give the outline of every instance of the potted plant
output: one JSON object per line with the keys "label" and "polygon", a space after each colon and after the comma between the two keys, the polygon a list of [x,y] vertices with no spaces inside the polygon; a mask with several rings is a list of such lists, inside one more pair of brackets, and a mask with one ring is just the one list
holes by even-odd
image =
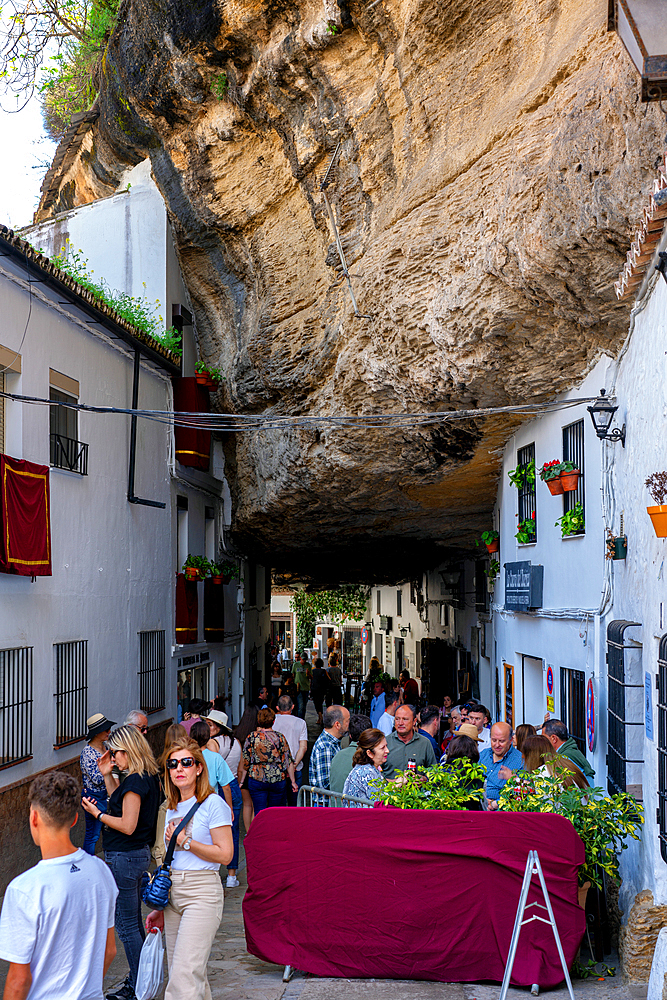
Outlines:
{"label": "potted plant", "polygon": [[564,492],[570,492],[576,490],[578,485],[580,475],[580,471],[575,464],[570,461],[565,461],[561,463],[560,477],[560,481]]}
{"label": "potted plant", "polygon": [[536,526],[535,515],[534,511],[530,518],[527,518],[519,522],[518,526],[518,530],[515,537],[520,544],[529,544],[536,541]]}
{"label": "potted plant", "polygon": [[645,484],[657,506],[647,507],[647,511],[652,521],[657,538],[663,538],[667,537],[667,471],[653,473],[646,479]]}
{"label": "potted plant", "polygon": [[212,583],[218,585],[222,585],[223,581],[223,576],[220,567],[215,563],[210,563],[209,571],[209,575]]}
{"label": "potted plant", "polygon": [[564,491],[560,478],[563,464],[560,460],[555,459],[550,462],[544,463],[539,472],[541,480],[546,483],[552,495],[562,495]]}
{"label": "potted plant", "polygon": [[534,460],[530,460],[532,461],[525,465],[520,464],[515,469],[508,472],[508,476],[512,485],[521,490],[528,486],[534,485],[536,480],[536,469]]}
{"label": "potted plant", "polygon": [[228,584],[234,579],[240,579],[238,564],[230,560],[224,560],[220,567],[221,576],[223,584]]}
{"label": "potted plant", "polygon": [[570,510],[565,512],[555,523],[555,527],[560,525],[561,529],[562,537],[583,533],[585,528],[585,520],[583,507],[581,502],[577,502]]}
{"label": "potted plant", "polygon": [[482,532],[481,539],[486,547],[489,554],[494,553],[499,551],[499,533],[495,530]]}
{"label": "potted plant", "polygon": [[203,580],[208,574],[210,564],[206,557],[189,554],[183,565],[183,571],[187,580],[194,581]]}
{"label": "potted plant", "polygon": [[195,376],[198,383],[210,390],[214,390],[218,388],[219,383],[224,377],[219,369],[207,364],[207,363],[200,361],[195,364]]}
{"label": "potted plant", "polygon": [[487,588],[491,593],[493,590],[495,585],[495,581],[500,571],[500,562],[496,559],[491,559],[488,567],[485,571],[487,578]]}
{"label": "potted plant", "polygon": [[556,813],[569,819],[583,842],[585,851],[585,862],[579,872],[579,884],[583,888],[587,882],[600,888],[602,884],[602,872],[613,878],[618,878],[619,863],[618,854],[628,846],[627,839],[639,840],[639,829],[643,821],[643,806],[627,793],[619,793],[608,797],[602,787],[580,788],[576,786],[564,787],[568,772],[556,763],[554,775],[535,772],[520,772],[507,781],[500,794],[499,809],[509,811]]}
{"label": "potted plant", "polygon": [[379,788],[378,800],[385,805],[403,809],[462,810],[469,808],[471,800],[481,802],[484,795],[483,788],[485,776],[485,770],[480,764],[472,762],[466,758],[459,758],[451,762],[446,768],[436,765],[424,770],[415,770],[397,771],[397,779],[388,782],[380,778],[371,782]]}

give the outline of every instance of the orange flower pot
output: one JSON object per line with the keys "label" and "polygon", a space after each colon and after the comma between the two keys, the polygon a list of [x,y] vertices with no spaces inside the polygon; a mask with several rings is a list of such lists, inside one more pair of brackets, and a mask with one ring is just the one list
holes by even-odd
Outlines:
{"label": "orange flower pot", "polygon": [[560,482],[562,486],[562,490],[565,492],[570,492],[577,489],[580,473],[579,469],[574,471],[561,473],[560,478]]}
{"label": "orange flower pot", "polygon": [[203,386],[207,386],[207,384],[210,380],[210,376],[205,372],[196,372],[195,376],[197,383]]}
{"label": "orange flower pot", "polygon": [[657,538],[667,538],[667,504],[657,506],[647,507],[647,511],[652,521]]}
{"label": "orange flower pot", "polygon": [[197,581],[200,575],[198,567],[187,567],[183,570],[187,581]]}
{"label": "orange flower pot", "polygon": [[488,553],[495,553],[499,551],[499,539],[497,538],[490,543],[486,545]]}
{"label": "orange flower pot", "polygon": [[545,481],[551,495],[556,496],[564,494],[564,489],[560,477],[556,477]]}
{"label": "orange flower pot", "polygon": [[221,575],[216,575],[218,576],[213,576],[211,577],[212,583],[218,585],[222,585],[223,581],[223,579]]}

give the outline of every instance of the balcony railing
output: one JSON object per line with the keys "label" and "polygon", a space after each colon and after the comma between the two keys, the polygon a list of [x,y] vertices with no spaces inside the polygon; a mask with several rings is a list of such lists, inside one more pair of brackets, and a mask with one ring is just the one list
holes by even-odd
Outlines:
{"label": "balcony railing", "polygon": [[56,433],[50,433],[50,463],[52,467],[63,469],[77,473],[83,476],[88,474],[88,444],[83,443]]}

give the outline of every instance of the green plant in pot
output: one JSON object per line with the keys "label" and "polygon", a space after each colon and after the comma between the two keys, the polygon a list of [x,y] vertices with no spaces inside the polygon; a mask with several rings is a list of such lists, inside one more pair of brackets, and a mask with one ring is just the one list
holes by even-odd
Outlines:
{"label": "green plant in pot", "polygon": [[555,527],[560,525],[561,529],[562,537],[583,533],[585,528],[585,519],[583,507],[581,502],[577,502],[569,511],[566,511],[555,523]]}
{"label": "green plant in pot", "polygon": [[645,484],[654,501],[656,506],[647,507],[647,512],[651,518],[657,538],[667,538],[667,471],[653,473],[645,480]]}
{"label": "green plant in pot", "polygon": [[[492,530],[483,532],[481,536],[481,541],[486,547],[488,552],[491,553],[499,551],[499,532],[493,529]],[[480,545],[479,540],[476,540],[476,545]]]}
{"label": "green plant in pot", "polygon": [[237,563],[230,560],[224,560],[220,566],[220,572],[222,577],[222,581],[225,585],[229,583],[234,579],[239,580],[240,576],[239,568]]}
{"label": "green plant in pot", "polygon": [[560,481],[564,492],[570,492],[577,489],[579,478],[581,474],[579,469],[576,464],[568,460],[561,462]]}
{"label": "green plant in pot", "polygon": [[562,495],[564,491],[560,479],[560,475],[564,464],[557,458],[549,462],[544,463],[539,471],[539,475],[541,480],[546,483],[552,495]]}
{"label": "green plant in pot", "polygon": [[527,487],[533,487],[536,481],[536,470],[535,461],[531,460],[528,464],[519,464],[515,469],[508,472],[508,476],[512,485],[521,491]]}
{"label": "green plant in pot", "polygon": [[469,808],[471,802],[482,802],[484,793],[483,788],[485,770],[481,765],[473,763],[465,757],[454,760],[445,767],[436,765],[424,770],[408,771],[398,771],[396,780],[388,782],[381,779],[371,782],[379,789],[379,802],[403,809],[462,810]]}
{"label": "green plant in pot", "polygon": [[198,383],[210,389],[214,389],[218,387],[219,383],[225,378],[220,369],[210,365],[202,361],[198,361],[195,365],[196,378]]}
{"label": "green plant in pot", "polygon": [[534,511],[531,517],[521,520],[518,524],[518,529],[515,537],[520,544],[528,544],[536,541],[536,526],[535,515]]}
{"label": "green plant in pot", "polygon": [[492,588],[500,571],[500,562],[496,558],[489,561],[489,565],[485,571],[490,587]]}
{"label": "green plant in pot", "polygon": [[528,773],[520,772],[507,781],[500,794],[499,808],[504,811],[555,813],[570,820],[585,846],[585,862],[579,873],[579,884],[584,885],[587,881],[598,887],[602,887],[602,872],[614,878],[618,877],[620,851],[628,848],[628,840],[640,840],[640,829],[643,822],[643,806],[625,792],[608,796],[602,787],[580,788],[576,786],[564,787],[567,771],[556,764],[554,774],[543,775],[536,771]]}
{"label": "green plant in pot", "polygon": [[205,579],[210,570],[210,564],[208,560],[205,556],[201,556],[189,554],[186,559],[183,565],[183,571],[187,579],[193,581]]}

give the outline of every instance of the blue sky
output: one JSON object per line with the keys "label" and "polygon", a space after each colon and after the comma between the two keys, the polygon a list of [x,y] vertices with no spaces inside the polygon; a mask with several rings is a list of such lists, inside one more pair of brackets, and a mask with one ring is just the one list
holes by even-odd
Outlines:
{"label": "blue sky", "polygon": [[41,161],[51,161],[57,145],[46,137],[43,128],[40,107],[37,99],[33,98],[23,110],[17,113],[8,113],[5,109],[12,106],[12,98],[4,94],[0,111],[0,139],[2,151],[0,158],[0,223],[16,228],[32,223],[32,215],[38,204],[41,183],[47,167],[39,167]]}

